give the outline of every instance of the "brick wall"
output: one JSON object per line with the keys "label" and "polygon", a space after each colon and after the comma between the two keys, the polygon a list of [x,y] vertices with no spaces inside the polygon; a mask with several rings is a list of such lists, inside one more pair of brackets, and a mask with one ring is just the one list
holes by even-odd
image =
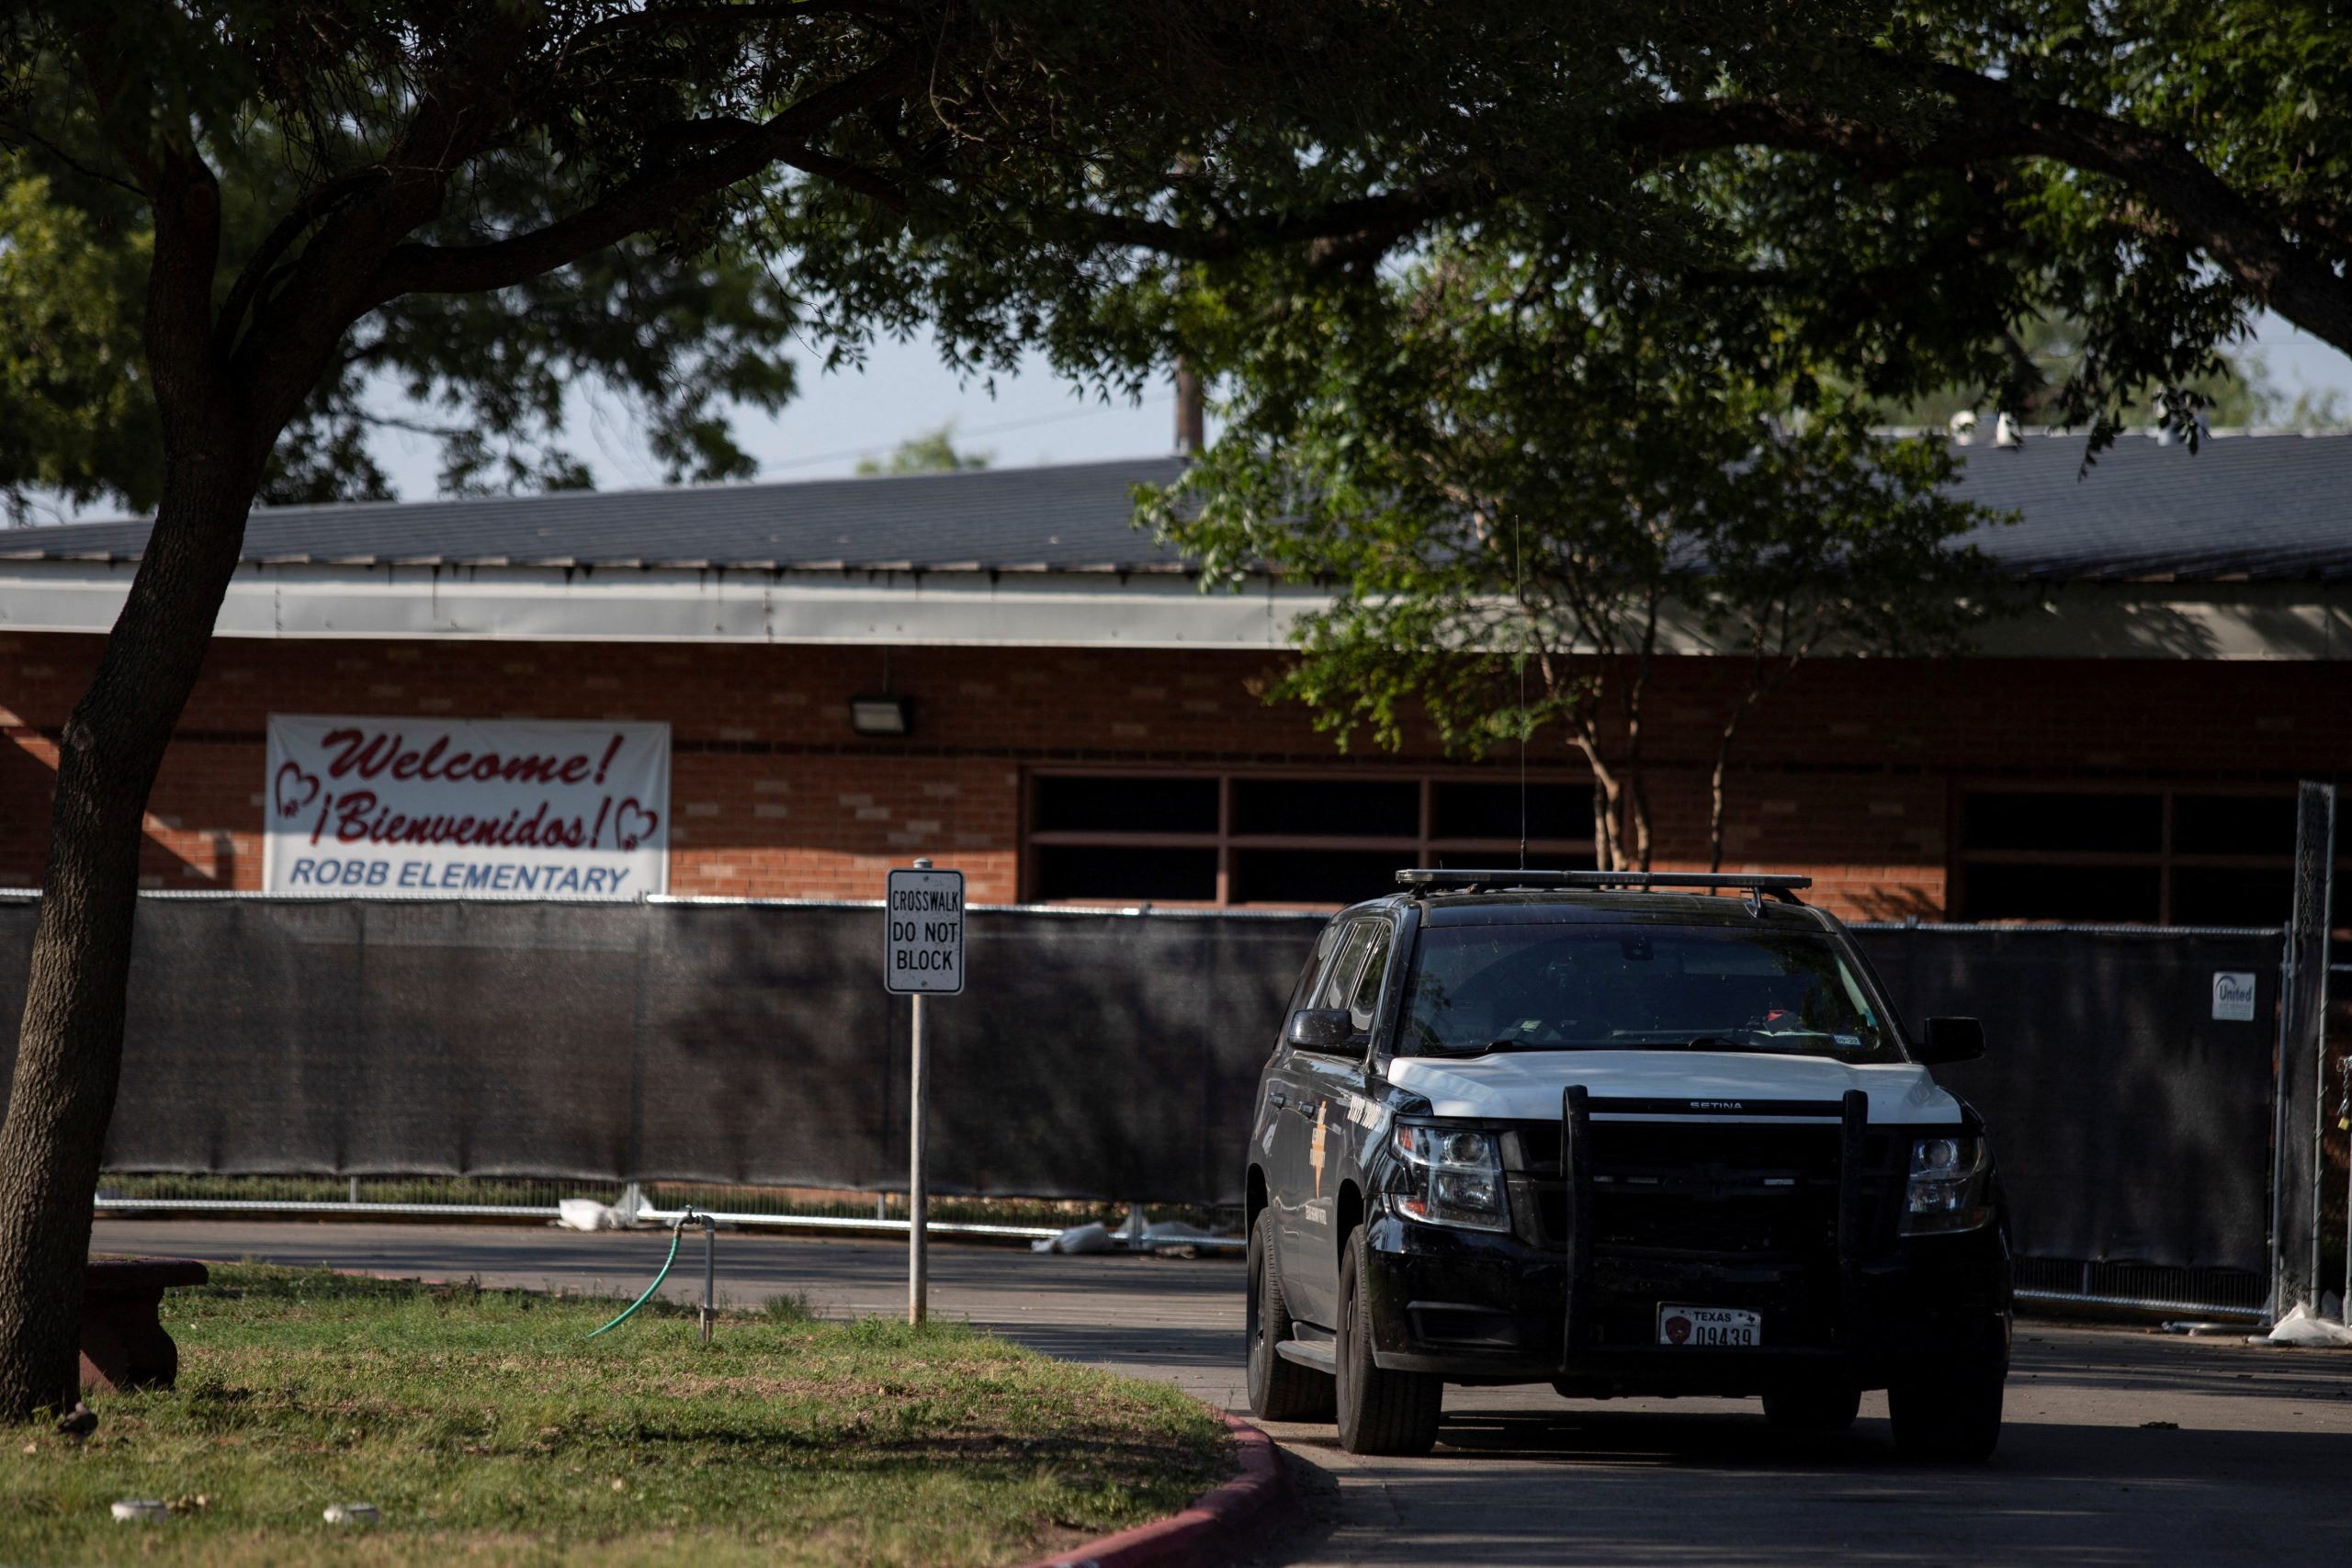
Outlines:
{"label": "brick wall", "polygon": [[[275,712],[667,720],[673,734],[672,891],[685,894],[876,897],[885,867],[924,852],[964,867],[982,901],[1017,896],[1020,778],[1035,765],[1370,767],[1442,761],[1424,736],[1398,758],[1363,749],[1343,755],[1294,707],[1269,708],[1251,694],[1272,662],[1252,653],[900,649],[888,655],[891,685],[917,699],[915,735],[905,741],[859,739],[849,731],[847,698],[883,686],[885,654],[868,649],[410,642],[223,641],[216,643],[153,793],[144,874],[151,886],[258,886],[266,716]],[[1860,917],[1939,916],[1945,905],[1951,802],[1962,781],[2274,783],[2352,773],[2352,683],[2340,665],[2131,660],[1823,661],[1802,670],[1747,721],[1730,783],[1726,866],[1811,871],[1831,907]],[[17,634],[0,637],[0,885],[39,879],[58,730],[93,668],[98,638]],[[1666,660],[1652,702],[1648,747],[1660,868],[1702,867],[1713,721],[1744,677],[1723,660]],[[1536,766],[1581,773],[1557,739],[1531,754]]]}

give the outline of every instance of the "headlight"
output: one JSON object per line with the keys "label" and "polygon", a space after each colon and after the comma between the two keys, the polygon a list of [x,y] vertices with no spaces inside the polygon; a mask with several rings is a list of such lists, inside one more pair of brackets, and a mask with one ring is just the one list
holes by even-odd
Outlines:
{"label": "headlight", "polygon": [[1502,1230],[1509,1227],[1502,1171],[1496,1138],[1490,1134],[1397,1123],[1392,1138],[1407,1183],[1397,1205],[1408,1218],[1423,1222],[1485,1230]]}
{"label": "headlight", "polygon": [[1987,1224],[1992,1214],[1986,1197],[1990,1159],[1983,1138],[1955,1134],[1917,1140],[1913,1146],[1901,1232],[1908,1235],[1972,1230]]}

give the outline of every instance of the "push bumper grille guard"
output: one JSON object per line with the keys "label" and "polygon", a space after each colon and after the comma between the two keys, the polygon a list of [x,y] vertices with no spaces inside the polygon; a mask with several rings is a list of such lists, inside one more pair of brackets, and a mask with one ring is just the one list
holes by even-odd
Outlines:
{"label": "push bumper grille guard", "polygon": [[[1591,1128],[1592,1102],[1587,1088],[1577,1084],[1563,1090],[1561,1167],[1566,1197],[1566,1281],[1562,1344],[1564,1363],[1594,1345],[1595,1313],[1592,1305],[1594,1190]],[[1849,1351],[1859,1348],[1861,1319],[1861,1253],[1866,1231],[1864,1200],[1868,1099],[1862,1090],[1845,1092],[1837,1109],[1840,1137],[1836,1221],[1838,1308],[1836,1344]],[[1814,1105],[1775,1107],[1801,1114],[1815,1109]]]}

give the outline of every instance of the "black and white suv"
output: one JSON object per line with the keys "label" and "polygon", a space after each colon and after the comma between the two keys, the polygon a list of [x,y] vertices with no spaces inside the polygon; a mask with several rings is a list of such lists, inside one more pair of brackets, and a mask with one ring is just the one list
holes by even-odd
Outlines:
{"label": "black and white suv", "polygon": [[1249,1394],[1263,1418],[1336,1421],[1350,1452],[1424,1453],[1437,1438],[1442,1384],[1548,1382],[1567,1397],[1665,1394],[1759,1395],[1773,1424],[1816,1433],[1849,1426],[1863,1390],[1885,1388],[1897,1448],[1917,1457],[1982,1460],[1997,1441],[2010,1336],[2010,1269],[2002,1199],[1981,1122],[1927,1068],[1982,1054],[1977,1022],[1944,1017],[1907,1034],[1867,963],[1837,919],[1796,898],[1806,878],[1408,870],[1401,892],[1335,916],[1294,989],[1282,1038],[1262,1074],[1249,1156]]}

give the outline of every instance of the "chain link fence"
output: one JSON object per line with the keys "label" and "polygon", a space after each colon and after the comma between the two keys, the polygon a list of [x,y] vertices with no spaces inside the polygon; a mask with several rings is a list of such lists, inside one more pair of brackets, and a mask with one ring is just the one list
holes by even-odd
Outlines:
{"label": "chain link fence", "polygon": [[[103,1206],[115,1213],[277,1213],[548,1219],[567,1197],[615,1202],[629,1184],[656,1211],[688,1202],[758,1223],[904,1229],[888,1194],[904,1184],[906,1004],[880,991],[878,905],[695,900],[598,905],[217,897],[142,899],[124,1066]],[[1986,1113],[2010,1190],[2028,1292],[2153,1303],[2185,1310],[2258,1310],[2267,1237],[2270,1079],[2280,939],[2277,931],[1903,925],[1856,928],[1906,1018],[1952,1011],[1983,1017],[1994,1045],[1985,1061],[1939,1072]],[[1255,1083],[1290,986],[1322,916],[1001,908],[973,910],[969,992],[934,1010],[933,1212],[942,1224],[1013,1238],[1126,1217],[1130,1202],[1209,1228],[1237,1220]],[[0,898],[0,1018],[19,1010],[35,904]],[[2257,976],[2255,1021],[2211,1017],[2217,971]]]}

